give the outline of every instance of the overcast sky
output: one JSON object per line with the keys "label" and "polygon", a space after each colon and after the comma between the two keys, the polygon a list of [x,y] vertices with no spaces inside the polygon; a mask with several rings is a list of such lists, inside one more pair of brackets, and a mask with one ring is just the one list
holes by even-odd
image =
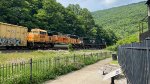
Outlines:
{"label": "overcast sky", "polygon": [[125,5],[138,2],[143,1],[148,1],[146,0],[56,0],[56,1],[61,3],[62,5],[66,7],[67,6],[70,4],[79,4],[82,8],[86,8],[90,10],[92,12],[93,11],[106,9],[119,6]]}

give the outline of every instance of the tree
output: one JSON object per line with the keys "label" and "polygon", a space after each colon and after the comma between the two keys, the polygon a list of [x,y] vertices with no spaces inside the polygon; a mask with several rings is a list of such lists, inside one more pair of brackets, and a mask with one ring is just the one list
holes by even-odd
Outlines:
{"label": "tree", "polygon": [[[28,27],[29,31],[33,28],[39,28],[52,31],[60,32],[66,34],[73,34],[82,37],[94,38],[101,37],[98,39],[106,39],[108,42],[109,40],[110,42],[111,38],[108,40],[107,39],[108,36],[109,38],[111,34],[108,35],[108,31],[107,33],[103,28],[99,28],[99,26],[96,26],[95,22],[92,16],[90,11],[87,11],[89,10],[85,8],[81,8],[78,4],[76,5],[71,5],[71,4],[66,8],[61,5],[61,4],[56,2],[56,0],[0,0],[0,21],[12,24]],[[100,32],[100,33],[97,32],[101,31]],[[105,33],[103,33],[104,31]]]}

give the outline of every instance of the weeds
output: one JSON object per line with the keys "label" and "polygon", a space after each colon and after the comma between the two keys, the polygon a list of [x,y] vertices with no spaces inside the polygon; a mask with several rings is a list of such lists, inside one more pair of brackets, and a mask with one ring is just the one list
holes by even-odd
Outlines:
{"label": "weeds", "polygon": [[[58,76],[66,74],[73,71],[78,70],[87,65],[89,65],[97,62],[108,57],[110,57],[110,53],[103,52],[103,53],[86,54],[82,55],[81,54],[69,56],[57,57],[52,57],[48,59],[33,59],[32,65],[32,69],[31,71],[31,66],[30,61],[28,61],[22,62],[18,64],[16,63],[13,65],[7,65],[2,67],[1,65],[0,70],[0,83],[3,84],[40,84],[45,81],[48,80],[57,78]],[[40,53],[45,56],[49,53],[44,53],[40,51],[40,52],[37,53]],[[32,75],[31,73],[32,71]],[[32,81],[31,79],[32,77]]]}

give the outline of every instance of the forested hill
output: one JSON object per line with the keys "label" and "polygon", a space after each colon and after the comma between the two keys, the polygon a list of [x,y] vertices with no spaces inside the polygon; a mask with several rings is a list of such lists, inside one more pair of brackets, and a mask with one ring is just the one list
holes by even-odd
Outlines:
{"label": "forested hill", "polygon": [[140,3],[136,3],[123,6],[119,7],[112,8],[110,9],[97,11],[92,13],[95,20],[97,24],[102,25],[104,29],[110,30],[110,29],[115,32],[118,37],[123,38],[135,33],[136,32],[139,30],[138,25],[139,25],[139,21],[143,19],[145,16],[146,18],[147,13],[147,9],[145,3],[146,2],[138,2]]}

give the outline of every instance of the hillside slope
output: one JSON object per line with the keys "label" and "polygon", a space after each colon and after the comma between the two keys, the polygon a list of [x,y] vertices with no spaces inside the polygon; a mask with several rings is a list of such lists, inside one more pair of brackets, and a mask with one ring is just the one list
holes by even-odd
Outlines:
{"label": "hillside slope", "polygon": [[136,3],[123,6],[112,8],[110,9],[97,11],[92,13],[93,16],[95,20],[98,25],[102,25],[104,29],[110,29],[116,33],[116,34],[119,38],[123,38],[128,36],[136,32],[138,32],[139,28],[138,29],[139,21],[141,20],[145,17],[147,16],[147,5],[146,7],[145,2],[138,2],[140,3]]}

